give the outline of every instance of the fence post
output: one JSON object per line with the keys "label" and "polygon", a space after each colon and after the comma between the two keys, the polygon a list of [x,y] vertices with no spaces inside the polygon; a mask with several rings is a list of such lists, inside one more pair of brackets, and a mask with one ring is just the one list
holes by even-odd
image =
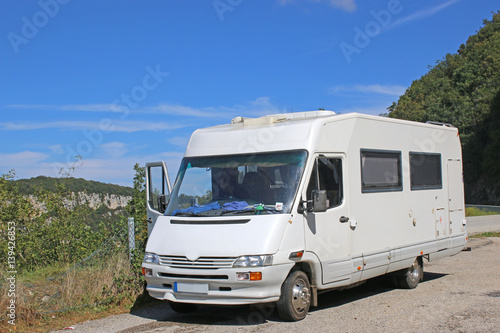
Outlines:
{"label": "fence post", "polygon": [[129,251],[130,261],[132,261],[133,257],[133,252],[135,249],[135,232],[134,221],[134,217],[128,217],[128,226],[129,246]]}

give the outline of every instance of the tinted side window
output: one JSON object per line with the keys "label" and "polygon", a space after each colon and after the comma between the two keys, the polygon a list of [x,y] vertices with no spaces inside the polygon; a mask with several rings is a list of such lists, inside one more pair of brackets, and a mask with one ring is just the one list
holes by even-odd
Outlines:
{"label": "tinted side window", "polygon": [[328,208],[332,208],[341,204],[343,200],[342,171],[342,160],[339,158],[334,158],[319,157],[316,160],[312,174],[309,183],[307,191],[307,200],[312,200],[312,190],[327,190]]}
{"label": "tinted side window", "polygon": [[370,192],[393,191],[402,191],[401,152],[376,150],[361,150],[361,168],[362,190],[363,193]]}
{"label": "tinted side window", "polygon": [[411,190],[434,189],[438,189],[442,188],[442,178],[441,155],[439,154],[428,153],[410,152],[410,170]]}

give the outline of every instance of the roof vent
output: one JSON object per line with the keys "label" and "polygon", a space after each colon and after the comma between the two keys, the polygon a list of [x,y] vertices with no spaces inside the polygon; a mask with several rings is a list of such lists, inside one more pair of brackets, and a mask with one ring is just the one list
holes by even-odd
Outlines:
{"label": "roof vent", "polygon": [[330,116],[335,115],[335,112],[331,111],[320,110],[318,111],[311,111],[290,113],[286,113],[270,115],[265,116],[257,118],[249,118],[240,116],[236,117],[231,120],[231,124],[243,124],[243,126],[262,125],[272,124],[289,120],[297,120],[309,118],[314,118]]}
{"label": "roof vent", "polygon": [[449,123],[433,121],[426,121],[426,124],[430,124],[440,126],[453,128],[457,128],[455,126]]}

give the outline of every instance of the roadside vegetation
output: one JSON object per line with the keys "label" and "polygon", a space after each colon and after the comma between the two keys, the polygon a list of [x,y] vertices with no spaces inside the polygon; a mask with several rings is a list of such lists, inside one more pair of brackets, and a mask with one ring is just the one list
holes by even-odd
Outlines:
{"label": "roadside vegetation", "polygon": [[[133,306],[149,298],[143,295],[144,283],[140,270],[147,234],[145,184],[145,170],[136,163],[135,170],[133,197],[120,218],[107,214],[96,214],[97,209],[89,207],[88,203],[79,201],[70,207],[66,203],[72,195],[65,182],[74,183],[74,179],[68,177],[73,170],[64,170],[64,175],[48,187],[30,186],[30,194],[36,196],[37,201],[32,200],[20,189],[13,170],[0,177],[0,253],[2,260],[0,264],[0,332],[25,331],[34,332],[60,328],[83,320],[98,317],[102,312],[113,313],[127,311]],[[128,232],[127,217],[134,217],[136,247],[131,260],[128,245]],[[16,311],[10,311],[8,307],[14,301]]]}
{"label": "roadside vegetation", "polygon": [[483,233],[470,236],[470,238],[476,238],[493,237],[500,237],[500,232],[485,232]]}
{"label": "roadside vegetation", "polygon": [[466,207],[466,216],[469,217],[479,216],[494,215],[499,215],[499,213],[498,212],[490,211],[482,209],[475,207]]}

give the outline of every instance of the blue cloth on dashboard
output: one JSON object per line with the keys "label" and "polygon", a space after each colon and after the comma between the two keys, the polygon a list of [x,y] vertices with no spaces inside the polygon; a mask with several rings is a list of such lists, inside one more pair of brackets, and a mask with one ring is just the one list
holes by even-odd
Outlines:
{"label": "blue cloth on dashboard", "polygon": [[[224,212],[225,211],[238,211],[247,209],[248,205],[249,206],[247,202],[245,201],[236,201],[232,202],[229,202],[224,204],[222,208]],[[252,208],[254,207],[249,207]]]}
{"label": "blue cloth on dashboard", "polygon": [[197,204],[191,207],[189,207],[185,209],[179,209],[174,211],[172,215],[173,216],[174,216],[180,213],[187,214],[191,214],[195,215],[205,211],[221,209],[221,207],[218,202],[213,202],[213,203],[205,205],[199,205]]}

